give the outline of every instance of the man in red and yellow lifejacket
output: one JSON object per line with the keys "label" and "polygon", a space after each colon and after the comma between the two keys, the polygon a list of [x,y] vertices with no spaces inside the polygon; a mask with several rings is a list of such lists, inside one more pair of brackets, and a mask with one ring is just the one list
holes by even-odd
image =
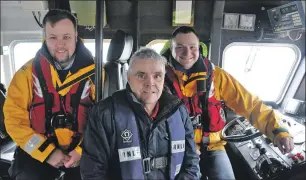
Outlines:
{"label": "man in red and yellow lifejacket", "polygon": [[65,171],[65,179],[81,179],[79,167],[79,162],[82,151],[80,144],[82,141],[82,134],[87,120],[88,108],[93,104],[94,98],[94,59],[77,34],[77,19],[70,13],[63,10],[50,10],[43,19],[44,35],[45,40],[41,48],[37,53],[35,58],[26,63],[23,67],[16,72],[8,89],[7,96],[4,107],[5,125],[8,133],[17,145],[12,165],[9,171],[10,175],[13,179],[54,179],[59,176],[60,170]]}
{"label": "man in red and yellow lifejacket", "polygon": [[199,39],[194,29],[190,27],[183,26],[178,28],[173,32],[169,51],[162,54],[168,59],[169,63],[165,82],[172,93],[177,94],[179,98],[183,100],[188,110],[194,126],[195,140],[201,158],[200,165],[202,175],[206,176],[210,179],[235,179],[231,164],[225,151],[224,145],[227,143],[220,138],[220,133],[226,122],[223,102],[236,113],[244,117],[250,121],[252,125],[273,140],[274,144],[278,146],[283,153],[290,152],[293,148],[293,143],[292,138],[286,129],[280,126],[278,122],[279,119],[273,110],[264,105],[258,97],[250,93],[236,80],[229,74],[220,68],[214,65],[206,58],[199,53],[199,49],[204,47],[199,47]]}

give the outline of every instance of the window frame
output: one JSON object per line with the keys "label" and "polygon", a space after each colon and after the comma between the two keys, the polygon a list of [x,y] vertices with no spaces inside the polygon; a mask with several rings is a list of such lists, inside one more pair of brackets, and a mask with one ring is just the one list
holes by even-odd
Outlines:
{"label": "window frame", "polygon": [[299,66],[299,65],[301,62],[302,58],[300,49],[295,45],[294,44],[280,43],[266,43],[246,42],[232,42],[225,47],[222,53],[222,68],[224,68],[225,56],[226,51],[230,48],[234,46],[248,46],[271,47],[286,47],[290,48],[295,52],[296,56],[295,62],[289,72],[289,77],[288,75],[283,86],[275,102],[276,104],[280,104],[283,100],[295,75]]}

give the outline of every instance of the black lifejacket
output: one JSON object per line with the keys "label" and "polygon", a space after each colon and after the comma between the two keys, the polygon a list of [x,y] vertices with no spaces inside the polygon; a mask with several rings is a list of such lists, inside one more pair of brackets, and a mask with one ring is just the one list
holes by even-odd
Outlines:
{"label": "black lifejacket", "polygon": [[[142,152],[144,147],[140,146],[140,140],[137,122],[135,115],[128,102],[124,101],[125,91],[118,91],[112,95],[114,104],[114,114],[116,134],[116,139],[119,157],[121,174],[123,179],[145,179],[145,174],[149,167],[145,167],[147,163],[151,163],[152,159],[157,157],[143,157]],[[183,162],[185,151],[185,131],[184,124],[177,122],[182,118],[178,109],[172,116],[167,119],[168,129],[170,138],[169,142],[171,143],[171,150],[168,159],[169,175],[170,179],[174,179],[175,177],[180,171],[181,166]]]}

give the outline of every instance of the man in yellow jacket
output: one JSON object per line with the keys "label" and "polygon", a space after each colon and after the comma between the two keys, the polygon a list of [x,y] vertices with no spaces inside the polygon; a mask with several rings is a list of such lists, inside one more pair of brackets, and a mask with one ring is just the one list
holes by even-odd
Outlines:
{"label": "man in yellow jacket", "polygon": [[77,19],[70,13],[63,10],[50,10],[43,19],[44,35],[45,40],[41,48],[33,59],[28,62],[20,69],[16,72],[8,89],[7,96],[4,106],[5,125],[8,133],[12,139],[16,142],[17,146],[12,165],[9,172],[13,179],[54,179],[59,175],[60,170],[65,172],[65,179],[71,179],[75,180],[80,179],[79,162],[82,151],[80,144],[82,141],[82,133],[87,120],[88,107],[92,105],[94,98],[94,61],[91,54],[78,36],[77,31]]}
{"label": "man in yellow jacket", "polygon": [[224,148],[226,142],[221,140],[220,133],[226,122],[223,106],[223,102],[235,112],[249,120],[252,125],[273,140],[273,143],[278,146],[281,152],[286,153],[290,152],[293,148],[293,140],[287,130],[279,125],[279,119],[273,110],[269,109],[258,97],[250,93],[236,80],[229,74],[220,68],[214,65],[199,53],[200,46],[199,38],[194,29],[190,27],[183,26],[178,28],[173,32],[169,51],[163,54],[169,61],[165,82],[171,91],[182,99],[189,112],[190,117],[193,122],[195,134],[195,140],[201,158],[200,165],[202,176],[206,176],[210,179],[217,179],[221,180],[228,179],[235,179],[230,162]]}

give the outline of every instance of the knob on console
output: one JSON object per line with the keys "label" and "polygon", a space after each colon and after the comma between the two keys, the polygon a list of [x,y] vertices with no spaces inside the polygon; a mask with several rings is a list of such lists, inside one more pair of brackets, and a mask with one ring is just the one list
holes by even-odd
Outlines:
{"label": "knob on console", "polygon": [[279,14],[275,12],[273,14],[273,18],[276,22],[279,21]]}
{"label": "knob on console", "polygon": [[264,179],[271,177],[272,175],[282,171],[286,169],[286,166],[283,164],[278,160],[272,156],[270,155],[269,154],[267,158],[270,160],[267,160],[264,156],[260,156],[256,162],[256,164],[255,168],[260,176]]}

